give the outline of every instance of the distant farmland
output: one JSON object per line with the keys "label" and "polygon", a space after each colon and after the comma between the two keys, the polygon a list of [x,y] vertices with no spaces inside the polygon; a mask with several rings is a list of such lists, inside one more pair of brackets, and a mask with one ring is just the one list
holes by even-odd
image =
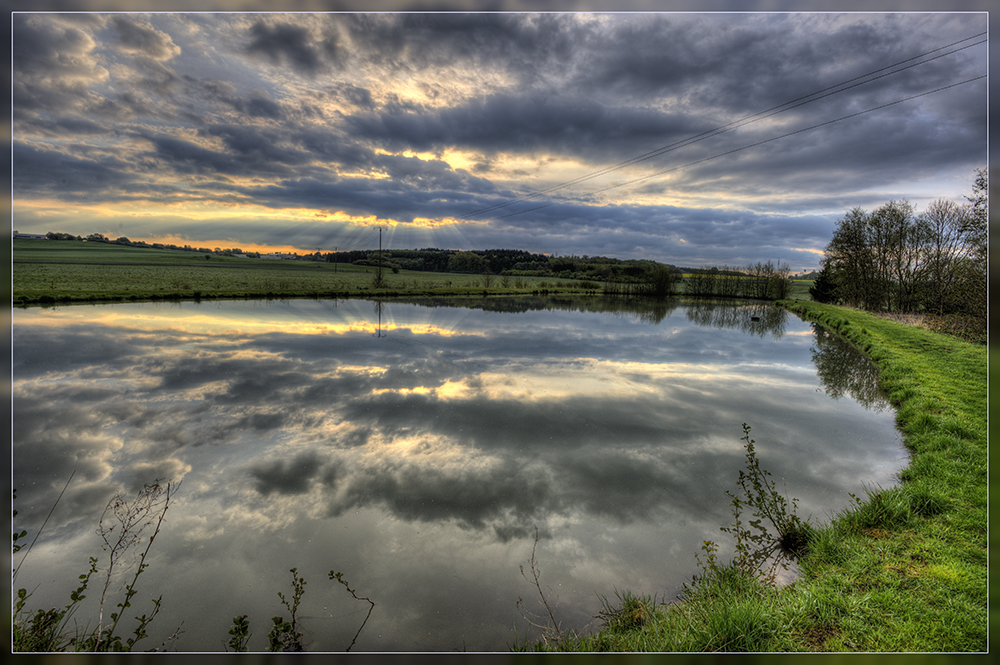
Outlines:
{"label": "distant farmland", "polygon": [[528,293],[544,290],[583,291],[597,286],[555,277],[507,276],[414,271],[382,268],[382,285],[376,283],[378,267],[310,261],[243,258],[198,252],[138,247],[70,240],[14,239],[13,244],[13,301],[15,305],[108,301],[210,298],[390,296],[397,295],[463,295],[483,292]]}

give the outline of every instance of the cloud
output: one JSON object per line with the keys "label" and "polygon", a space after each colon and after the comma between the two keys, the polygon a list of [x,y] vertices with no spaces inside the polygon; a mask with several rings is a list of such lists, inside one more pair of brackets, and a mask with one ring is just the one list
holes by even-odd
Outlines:
{"label": "cloud", "polygon": [[323,66],[336,59],[339,51],[336,34],[331,31],[322,31],[317,39],[312,30],[304,26],[282,21],[269,22],[263,19],[255,21],[249,30],[249,42],[245,48],[248,53],[262,56],[275,65],[290,64],[297,72],[314,76]]}
{"label": "cloud", "polygon": [[106,199],[109,192],[121,192],[123,188],[135,183],[131,164],[114,154],[91,154],[88,147],[80,145],[80,150],[57,150],[43,144],[27,144],[15,141],[12,151],[12,162],[14,166],[14,186],[25,192],[77,194],[84,200]]}
{"label": "cloud", "polygon": [[85,101],[87,93],[93,86],[103,84],[108,78],[108,71],[94,55],[98,44],[84,27],[68,22],[47,19],[43,16],[27,14],[13,14],[12,19],[12,57],[17,63],[12,92],[15,119],[25,112],[78,107]]}
{"label": "cloud", "polygon": [[259,463],[248,469],[248,473],[256,482],[256,490],[265,497],[273,492],[284,494],[300,494],[309,490],[310,482],[320,471],[318,455],[313,451],[308,451],[298,455],[291,459],[282,460],[275,463]]}
{"label": "cloud", "polygon": [[123,52],[135,55],[140,55],[159,61],[168,60],[180,54],[181,50],[173,41],[169,35],[152,27],[149,23],[134,16],[122,15],[113,15],[110,20],[118,34],[118,48]]}
{"label": "cloud", "polygon": [[[522,250],[655,259],[679,265],[733,264],[771,258],[813,268],[836,218],[855,205],[870,208],[892,199],[960,198],[986,158],[986,83],[982,80],[932,94],[923,93],[985,73],[985,46],[975,46],[919,64],[909,59],[986,29],[977,14],[404,14],[18,15],[14,26],[14,200],[102,204],[101,220],[121,219],[136,201],[170,205],[157,228],[153,214],[136,221],[151,237],[183,231],[196,239],[241,238],[247,243],[287,242],[287,227],[246,207],[336,213],[408,226],[414,219],[459,220],[443,237],[471,248],[515,245]],[[349,243],[358,233],[357,223],[325,221],[297,230],[304,247]],[[398,228],[393,241],[412,248],[435,242],[426,228]],[[32,206],[15,206],[18,229],[45,223]],[[61,231],[90,234],[95,218],[74,214]],[[881,78],[845,89],[833,87],[870,72]],[[894,62],[915,66],[892,74],[879,70]],[[225,213],[236,207],[248,211],[235,222]],[[508,207],[493,208],[525,196],[532,198]],[[194,217],[183,204],[201,206]]]}

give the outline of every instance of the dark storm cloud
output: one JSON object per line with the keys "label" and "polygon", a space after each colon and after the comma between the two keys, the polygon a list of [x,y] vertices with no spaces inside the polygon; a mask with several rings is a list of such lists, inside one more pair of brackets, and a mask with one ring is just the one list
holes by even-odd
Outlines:
{"label": "dark storm cloud", "polygon": [[560,471],[568,487],[600,487],[601,492],[582,492],[568,499],[583,507],[588,513],[614,517],[619,523],[626,524],[636,520],[650,520],[656,518],[666,506],[690,515],[704,514],[704,506],[711,505],[709,495],[728,482],[733,460],[732,454],[702,453],[698,455],[698,465],[688,463],[684,455],[659,459],[652,462],[645,454],[623,455],[619,452],[598,449],[589,451],[588,455],[570,456]]}
{"label": "dark storm cloud", "polygon": [[259,132],[254,128],[229,129],[222,127],[208,133],[216,133],[229,147],[229,151],[219,151],[204,147],[190,141],[165,135],[148,134],[144,136],[152,145],[153,151],[143,156],[157,160],[172,171],[181,174],[246,176],[255,175],[286,175],[292,172],[290,165],[303,160],[302,156],[295,151],[284,150],[266,142],[256,143],[252,140]]}
{"label": "dark storm cloud", "polygon": [[[790,14],[715,16],[711,22],[697,16],[661,15],[614,22],[590,49],[580,49],[580,63],[568,87],[595,92],[609,98],[625,95],[643,100],[671,98],[682,92],[686,103],[707,108],[721,120],[721,113],[757,113],[876,70],[895,62],[903,62],[928,50],[928,42],[911,39],[914,24],[897,15],[881,15],[869,23],[839,23],[834,16],[817,31],[808,16]],[[911,92],[919,92],[955,81],[956,71],[973,71],[977,66],[971,63],[969,53],[960,53],[883,78],[879,83],[855,87],[849,95],[831,94],[824,103],[838,112]],[[970,22],[968,30],[951,33],[958,39],[968,37],[986,28]],[[609,45],[628,43],[629,49],[609,49]]]}
{"label": "dark storm cloud", "polygon": [[227,125],[213,125],[203,130],[206,135],[217,137],[222,140],[227,150],[224,154],[232,157],[244,164],[248,164],[248,170],[258,169],[267,164],[285,164],[291,166],[300,165],[311,159],[307,152],[283,145],[284,133],[279,130],[272,130],[249,126]]}
{"label": "dark storm cloud", "polygon": [[[66,498],[71,505],[81,502],[86,504],[95,484],[104,489],[98,490],[105,500],[114,487],[107,479],[111,471],[112,450],[116,447],[113,438],[108,436],[107,429],[115,421],[99,407],[119,397],[115,395],[102,395],[84,382],[75,386],[61,386],[57,390],[25,389],[16,391],[13,405],[12,436],[13,479],[15,488],[29,488],[36,484],[64,485],[72,476],[77,483]],[[39,523],[44,510],[51,508],[51,503],[47,506],[38,505],[21,510],[27,520]]]}
{"label": "dark storm cloud", "polygon": [[[468,528],[491,529],[503,541],[529,534],[532,526],[558,515],[567,515],[581,510],[595,517],[610,517],[621,524],[652,519],[671,511],[692,515],[703,514],[710,495],[727,480],[738,454],[699,455],[697,465],[687,462],[684,456],[665,455],[662,446],[646,447],[641,444],[617,447],[614,440],[629,441],[627,432],[593,446],[576,440],[570,460],[550,443],[508,453],[504,461],[484,466],[434,468],[403,460],[397,462],[343,465],[335,481],[326,482],[329,514],[335,516],[359,507],[381,507],[401,519],[433,522],[453,520]],[[267,471],[280,476],[290,465],[277,460]],[[295,490],[305,489],[301,479],[295,479]],[[310,469],[301,474],[307,479],[317,473]],[[535,441],[546,439],[535,434]]]}
{"label": "dark storm cloud", "polygon": [[14,117],[25,110],[62,109],[79,105],[84,99],[91,84],[102,79],[103,70],[92,57],[96,43],[86,31],[73,25],[43,20],[39,17],[15,13],[12,17],[12,59],[16,64],[16,75],[12,78]]}
{"label": "dark storm cloud", "polygon": [[[428,190],[417,186],[418,183],[402,180],[383,185],[371,179],[346,178],[335,181],[308,179],[286,180],[273,185],[232,188],[236,193],[257,196],[260,202],[271,207],[281,208],[296,205],[305,205],[331,211],[341,211],[355,215],[372,214],[380,218],[393,218],[408,223],[417,217],[455,216],[467,211],[480,201],[467,191],[441,190]],[[454,176],[448,173],[448,179],[459,179],[485,189],[491,188],[489,182],[466,176]],[[395,170],[399,165],[396,159],[386,165]]]}
{"label": "dark storm cloud", "polygon": [[[717,48],[723,39],[733,51],[746,46],[745,41],[728,29],[710,29],[700,26],[687,17],[649,16],[636,20],[627,20],[612,26],[603,35],[590,30],[579,36],[587,47],[581,51],[566,87],[573,88],[583,87],[588,91],[602,92],[605,97],[625,95],[629,98],[657,97],[674,93],[695,84],[697,91],[709,86],[717,73],[717,60],[726,52]],[[608,49],[608,44],[630,44],[628,49]]]}
{"label": "dark storm cloud", "polygon": [[366,467],[352,474],[343,494],[332,501],[329,507],[330,516],[335,516],[353,508],[376,505],[387,509],[402,519],[428,521],[457,520],[473,528],[485,528],[488,522],[509,514],[526,521],[539,513],[546,513],[559,508],[552,505],[551,489],[544,470],[522,468],[518,462],[508,461],[481,470],[453,469],[438,469],[404,463],[382,467]]}
{"label": "dark storm cloud", "polygon": [[[351,468],[342,464],[334,480],[326,481],[329,514],[334,517],[357,507],[381,507],[401,519],[426,522],[455,521],[466,528],[491,529],[501,541],[526,536],[537,523],[581,510],[594,517],[611,517],[621,524],[653,519],[671,510],[700,516],[712,502],[706,500],[726,479],[734,460],[732,455],[703,458],[698,468],[675,459],[669,460],[650,450],[609,452],[605,446],[593,448],[579,446],[568,465],[530,453],[480,468],[430,468],[405,461]],[[307,470],[303,464],[301,476],[289,480],[289,494],[304,490],[306,481],[317,474],[316,467]],[[292,465],[281,461],[265,468],[268,475],[283,477]]]}
{"label": "dark storm cloud", "polygon": [[13,146],[14,186],[23,191],[77,193],[92,200],[92,193],[99,191],[115,191],[135,181],[131,163],[111,155],[95,155],[91,159],[79,153],[71,154],[46,148],[40,145],[29,145],[15,142]]}
{"label": "dark storm cloud", "polygon": [[249,30],[249,42],[245,48],[251,54],[262,55],[274,64],[290,64],[295,70],[308,75],[313,75],[329,61],[335,60],[338,54],[338,47],[336,34],[330,31],[323,32],[317,42],[312,31],[300,25],[280,22],[269,23],[259,19]]}
{"label": "dark storm cloud", "polygon": [[360,87],[349,83],[345,83],[338,86],[336,92],[339,96],[350,101],[351,103],[363,108],[370,109],[374,108],[375,104],[370,90],[366,88]]}
{"label": "dark storm cloud", "polygon": [[[380,116],[351,118],[358,129],[380,139],[426,147],[438,141],[501,148],[561,147],[564,137],[573,137],[578,152],[586,155],[594,144],[612,145],[619,155],[633,150],[630,133],[655,137],[669,145],[675,132],[695,134],[715,123],[724,124],[742,114],[758,112],[861,74],[856,53],[862,53],[872,63],[871,45],[890,47],[908,43],[894,26],[846,26],[815,34],[799,30],[800,22],[781,17],[719,18],[708,24],[702,18],[663,16],[625,17],[603,31],[588,25],[551,27],[555,34],[569,33],[574,36],[573,67],[551,79],[551,86],[513,90],[447,109],[414,113],[414,107],[386,107]],[[855,109],[911,91],[924,91],[940,82],[954,82],[956,66],[935,62],[880,83],[823,102],[830,114],[844,110],[849,99]],[[665,127],[665,113],[655,111],[661,101],[684,98],[673,127]],[[421,52],[421,31],[405,32],[406,18],[400,18],[400,35],[392,40]],[[438,51],[461,54],[462,49],[450,47],[450,26],[442,25]],[[514,18],[477,16],[463,19],[487,28]],[[831,53],[846,54],[851,65],[831,67]],[[898,52],[899,61],[918,53],[919,46],[911,45]],[[712,109],[706,118],[689,112],[697,103]],[[510,69],[520,73],[524,68],[509,64]],[[475,39],[461,41],[466,48]],[[423,61],[414,56],[414,67]],[[627,42],[629,49],[615,48]]]}
{"label": "dark storm cloud", "polygon": [[265,497],[275,491],[281,494],[299,494],[308,491],[312,480],[320,471],[318,454],[313,451],[308,451],[286,460],[282,460],[275,463],[263,463],[257,464],[248,469],[248,473],[256,482],[256,490]]}
{"label": "dark storm cloud", "polygon": [[103,124],[87,118],[77,116],[73,117],[60,117],[52,119],[48,118],[31,120],[30,124],[33,130],[52,138],[70,136],[85,136],[107,134],[109,130]]}
{"label": "dark storm cloud", "polygon": [[134,54],[140,54],[155,60],[167,60],[179,54],[180,50],[168,35],[153,28],[147,23],[136,18],[125,15],[116,15],[111,18],[111,22],[118,34],[118,46],[122,51]]}
{"label": "dark storm cloud", "polygon": [[[234,404],[259,403],[293,403],[295,398],[289,391],[309,385],[313,377],[305,371],[292,372],[285,368],[281,373],[269,370],[278,363],[261,361],[249,366],[245,361],[235,360],[231,363],[238,372],[218,376],[228,381],[225,391],[214,396],[213,401],[220,406]],[[251,423],[256,427],[261,423]]]}
{"label": "dark storm cloud", "polygon": [[154,101],[140,94],[138,89],[122,91],[113,98],[105,97],[90,101],[83,112],[107,122],[118,121],[132,121],[136,118],[141,117],[161,119],[175,121],[177,117],[168,109],[158,107]]}
{"label": "dark storm cloud", "polygon": [[418,150],[434,150],[451,145],[485,151],[508,150],[531,153],[538,150],[575,154],[606,153],[610,150],[638,149],[652,139],[666,143],[712,128],[699,120],[678,117],[651,109],[614,107],[602,104],[585,96],[552,97],[547,91],[531,94],[499,94],[450,108],[415,113],[413,109],[388,107],[379,114],[349,117],[345,119],[356,135],[363,136],[396,150],[406,145]]}
{"label": "dark storm cloud", "polygon": [[283,116],[283,112],[280,105],[272,100],[263,92],[255,92],[250,95],[249,99],[234,104],[234,107],[246,113],[252,117],[271,118],[269,119],[280,120]]}
{"label": "dark storm cloud", "polygon": [[180,362],[174,358],[159,362],[150,360],[143,362],[144,370],[148,376],[158,377],[160,381],[159,389],[172,390],[182,390],[200,387],[206,384],[227,380],[243,376],[246,370],[245,365],[237,360],[217,356],[210,359],[204,359],[198,362]]}
{"label": "dark storm cloud", "polygon": [[368,169],[376,156],[370,146],[364,145],[328,128],[320,127],[288,127],[287,139],[290,143],[310,152],[318,159],[333,164],[342,165],[346,170],[361,169]]}
{"label": "dark storm cloud", "polygon": [[572,57],[575,41],[581,37],[556,15],[548,14],[435,14],[405,13],[396,15],[352,14],[342,17],[343,24],[352,37],[352,44],[375,61],[391,67],[413,67],[419,69],[444,65],[479,66],[500,66],[519,77],[522,83],[535,79],[535,72],[546,67],[565,66]]}
{"label": "dark storm cloud", "polygon": [[[143,77],[131,83],[130,87],[135,89],[152,93],[158,96],[169,96],[179,89],[182,79],[169,67],[154,59],[138,55],[134,60],[136,72],[141,74]],[[167,113],[167,118],[173,119]]]}

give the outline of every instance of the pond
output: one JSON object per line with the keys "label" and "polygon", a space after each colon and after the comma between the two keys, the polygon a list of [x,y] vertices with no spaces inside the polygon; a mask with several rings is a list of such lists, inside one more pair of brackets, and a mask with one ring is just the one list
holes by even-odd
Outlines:
{"label": "pond", "polygon": [[[770,304],[671,302],[649,304],[538,297],[463,301],[271,301],[134,304],[20,309],[13,312],[13,477],[17,528],[29,530],[28,543],[55,505],[15,584],[33,591],[28,608],[63,607],[92,556],[105,558],[97,528],[108,501],[119,489],[130,495],[156,479],[171,479],[176,489],[133,599],[130,617],[153,609],[150,600],[162,595],[162,607],[140,648],[223,651],[234,616],[250,615],[250,650],[265,650],[272,616],[290,616],[277,593],[291,601],[291,567],[307,582],[297,616],[308,651],[344,651],[358,634],[351,651],[506,651],[517,642],[536,639],[548,616],[531,578],[529,561],[534,550],[543,591],[562,629],[596,629],[602,596],[614,602],[617,589],[672,600],[697,570],[695,555],[707,538],[732,551],[719,527],[730,523],[729,498],[744,460],[742,423],[749,424],[760,461],[787,496],[799,498],[799,514],[822,523],[867,487],[891,485],[908,460],[891,409],[878,391],[874,366],[839,339]],[[94,628],[101,585],[96,577],[74,620]],[[357,599],[327,574],[333,570],[376,607]],[[108,594],[128,581],[118,575]]]}

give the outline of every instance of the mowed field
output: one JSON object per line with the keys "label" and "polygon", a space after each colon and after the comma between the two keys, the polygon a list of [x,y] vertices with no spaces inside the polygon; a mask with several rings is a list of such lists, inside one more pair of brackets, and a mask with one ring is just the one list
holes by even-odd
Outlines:
{"label": "mowed field", "polygon": [[555,278],[525,277],[503,278],[492,275],[488,286],[483,275],[382,270],[382,286],[375,284],[376,267],[306,261],[240,258],[195,252],[137,247],[78,241],[15,239],[13,243],[13,301],[15,305],[60,302],[214,298],[387,296],[393,295],[481,293],[485,289],[507,293],[530,293],[541,290],[584,290],[580,282]]}
{"label": "mowed field", "polygon": [[787,299],[792,300],[812,300],[809,290],[814,284],[814,280],[796,279],[791,279],[791,289]]}

